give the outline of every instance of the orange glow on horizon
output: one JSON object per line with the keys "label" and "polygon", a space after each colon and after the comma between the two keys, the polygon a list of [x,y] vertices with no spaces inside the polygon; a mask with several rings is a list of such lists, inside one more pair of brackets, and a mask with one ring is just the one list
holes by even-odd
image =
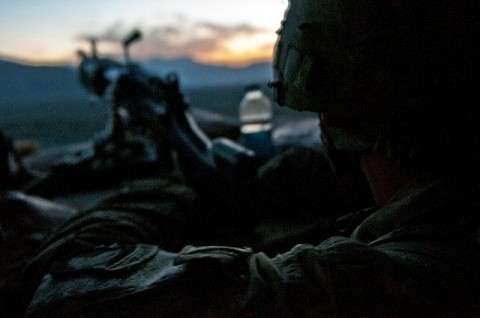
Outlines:
{"label": "orange glow on horizon", "polygon": [[236,67],[245,66],[254,63],[271,61],[273,56],[273,49],[275,44],[276,38],[269,33],[262,33],[251,36],[245,36],[241,35],[227,40],[218,48],[215,51],[203,54],[198,54],[194,56],[194,59],[200,62],[215,65],[224,65]]}
{"label": "orange glow on horizon", "polygon": [[242,67],[257,63],[268,62],[272,61],[272,54],[267,54],[259,52],[250,52],[241,56],[224,55],[220,53],[219,54],[211,55],[205,58],[194,58],[194,60],[198,62],[203,64],[207,64],[219,66]]}
{"label": "orange glow on horizon", "polygon": [[[241,50],[234,50],[224,49],[206,54],[200,54],[189,57],[193,60],[199,63],[221,66],[242,67],[257,63],[268,62],[272,61],[273,55],[273,45],[268,47],[252,48],[244,48]],[[40,59],[28,56],[15,56],[15,57],[3,55],[0,58],[23,64],[35,66],[47,66],[70,65],[74,65],[78,63],[80,59],[73,53],[69,56],[60,56],[44,57]],[[115,59],[116,54],[101,54]],[[157,57],[169,59],[176,58],[173,56],[165,57],[159,56]],[[149,58],[142,58],[138,60],[148,60]],[[119,55],[118,59],[121,60],[124,58]],[[151,56],[150,58],[156,58],[157,56]],[[131,57],[135,60],[135,55]]]}
{"label": "orange glow on horizon", "polygon": [[15,57],[7,55],[0,54],[0,59],[26,65],[35,66],[51,66],[70,65],[78,63],[76,58],[72,53],[72,56],[55,56],[44,58],[39,59],[38,57],[22,56],[15,56]]}

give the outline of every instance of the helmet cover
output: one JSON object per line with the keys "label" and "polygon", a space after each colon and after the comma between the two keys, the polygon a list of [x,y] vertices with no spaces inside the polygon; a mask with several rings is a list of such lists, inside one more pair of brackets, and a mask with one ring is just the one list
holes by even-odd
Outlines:
{"label": "helmet cover", "polygon": [[[435,0],[291,0],[278,34],[273,65],[277,103],[296,109],[323,113],[322,132],[335,148],[352,152],[378,149],[390,152],[411,162],[413,157],[428,157],[435,152],[452,150],[456,147],[454,139],[466,138],[462,135],[451,131],[466,128],[470,134],[477,130],[477,125],[462,125],[462,121],[472,122],[471,117],[479,97],[478,78],[480,57],[477,49],[479,38],[480,5],[472,0],[461,0],[457,1]],[[437,137],[440,131],[444,136],[443,141],[451,140],[452,144],[440,144]],[[343,119],[333,124],[327,120],[332,114]],[[427,156],[422,148],[429,148]]]}

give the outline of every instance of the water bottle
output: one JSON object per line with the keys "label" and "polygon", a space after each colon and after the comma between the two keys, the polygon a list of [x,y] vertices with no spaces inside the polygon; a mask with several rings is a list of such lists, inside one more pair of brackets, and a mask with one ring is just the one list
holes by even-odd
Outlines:
{"label": "water bottle", "polygon": [[247,147],[255,151],[257,157],[265,160],[273,156],[274,152],[274,148],[271,135],[272,131],[272,104],[269,98],[265,96],[258,85],[251,85],[246,88],[246,92],[240,103],[238,112],[240,123],[241,136],[240,137],[242,143]]}

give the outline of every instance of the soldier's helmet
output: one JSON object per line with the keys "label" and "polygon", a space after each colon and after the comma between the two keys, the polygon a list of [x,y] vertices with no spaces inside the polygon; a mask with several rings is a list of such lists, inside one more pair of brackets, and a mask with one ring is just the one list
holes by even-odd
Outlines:
{"label": "soldier's helmet", "polygon": [[480,150],[480,118],[478,109],[480,105],[480,55],[478,50],[480,39],[480,3],[473,0],[291,0],[281,27],[275,51],[274,68],[276,99],[279,104],[300,110],[316,111],[322,114],[322,134],[336,149],[354,152],[378,150],[388,152],[412,169],[443,171],[451,168],[474,167],[478,165]]}

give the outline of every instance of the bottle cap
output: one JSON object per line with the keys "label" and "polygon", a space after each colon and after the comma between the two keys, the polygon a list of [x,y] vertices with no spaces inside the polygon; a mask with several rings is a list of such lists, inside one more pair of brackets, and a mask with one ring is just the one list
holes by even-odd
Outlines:
{"label": "bottle cap", "polygon": [[250,84],[245,87],[245,92],[249,92],[253,91],[260,90],[260,85],[256,84]]}

